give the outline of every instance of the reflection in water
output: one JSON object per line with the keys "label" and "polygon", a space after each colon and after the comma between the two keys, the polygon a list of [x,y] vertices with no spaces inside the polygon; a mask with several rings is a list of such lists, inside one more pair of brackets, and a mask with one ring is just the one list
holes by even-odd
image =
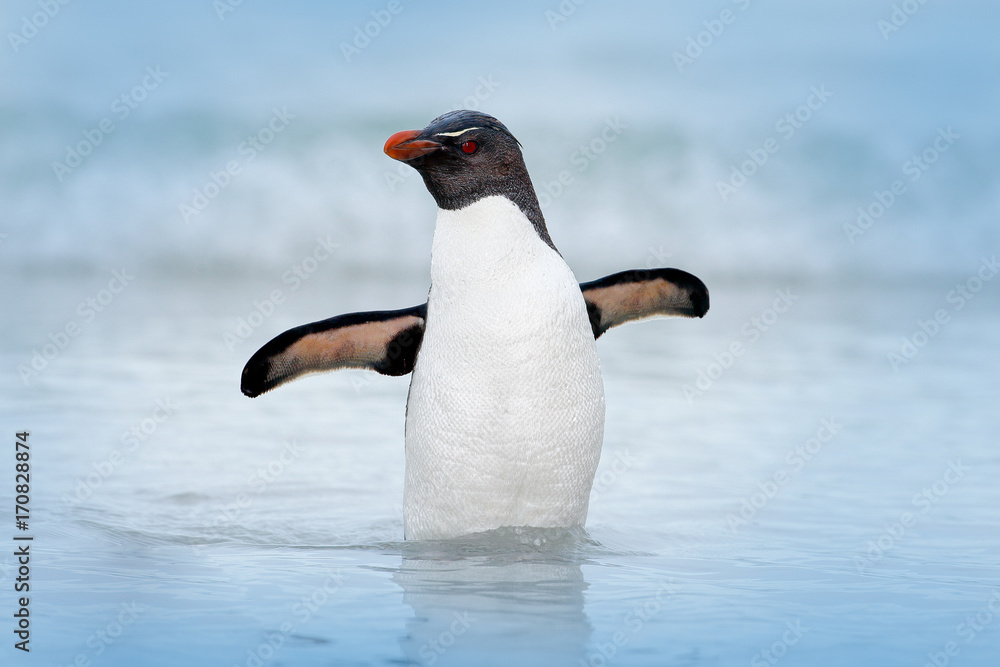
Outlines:
{"label": "reflection in water", "polygon": [[598,548],[582,530],[516,529],[492,531],[460,540],[404,544],[401,565],[392,580],[404,590],[403,600],[415,611],[399,641],[405,658],[418,664],[451,665],[483,664],[484,656],[501,656],[506,664],[578,665],[585,657],[585,649],[593,629],[584,609],[584,591],[588,587],[581,570],[586,551]]}

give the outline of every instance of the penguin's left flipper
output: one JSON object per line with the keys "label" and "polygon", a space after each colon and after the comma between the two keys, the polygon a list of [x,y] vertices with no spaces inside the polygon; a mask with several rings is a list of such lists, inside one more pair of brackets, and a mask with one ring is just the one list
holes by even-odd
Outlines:
{"label": "penguin's left flipper", "polygon": [[648,270],[631,270],[618,273],[593,281],[581,284],[595,338],[599,337],[610,328],[629,321],[659,316],[703,317],[709,308],[709,296],[707,288],[701,280],[689,273],[678,269],[661,268]]}
{"label": "penguin's left flipper", "polygon": [[247,363],[242,373],[241,390],[247,396],[256,397],[284,383],[309,373],[348,368],[370,369],[385,375],[398,376],[411,372],[423,337],[426,315],[426,304],[407,309],[347,314],[293,328],[275,337],[256,352]]}

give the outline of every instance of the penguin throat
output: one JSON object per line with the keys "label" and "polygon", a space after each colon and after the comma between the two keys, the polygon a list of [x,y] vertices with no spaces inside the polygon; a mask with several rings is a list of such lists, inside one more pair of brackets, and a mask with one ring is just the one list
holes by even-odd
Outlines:
{"label": "penguin throat", "polygon": [[526,171],[516,170],[505,177],[491,179],[487,181],[470,182],[460,178],[458,174],[448,174],[443,178],[439,175],[419,170],[427,188],[440,208],[447,210],[460,210],[489,196],[502,196],[516,205],[531,223],[539,237],[550,247],[558,252],[549,234],[534,190]]}

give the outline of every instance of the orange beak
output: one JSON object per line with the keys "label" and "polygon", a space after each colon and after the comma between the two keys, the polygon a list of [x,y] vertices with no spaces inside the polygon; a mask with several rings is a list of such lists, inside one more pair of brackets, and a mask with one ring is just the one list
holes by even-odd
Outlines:
{"label": "orange beak", "polygon": [[398,132],[390,136],[384,146],[384,152],[391,158],[402,161],[410,160],[427,154],[440,149],[442,144],[429,140],[416,140],[415,138],[421,134],[421,130],[407,130]]}

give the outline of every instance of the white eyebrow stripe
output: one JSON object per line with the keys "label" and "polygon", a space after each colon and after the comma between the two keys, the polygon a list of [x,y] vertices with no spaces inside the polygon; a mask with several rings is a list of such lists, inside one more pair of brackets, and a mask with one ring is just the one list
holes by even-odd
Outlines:
{"label": "white eyebrow stripe", "polygon": [[440,136],[455,137],[472,130],[481,129],[478,127],[471,127],[459,131],[453,132],[436,133],[434,136]]}

